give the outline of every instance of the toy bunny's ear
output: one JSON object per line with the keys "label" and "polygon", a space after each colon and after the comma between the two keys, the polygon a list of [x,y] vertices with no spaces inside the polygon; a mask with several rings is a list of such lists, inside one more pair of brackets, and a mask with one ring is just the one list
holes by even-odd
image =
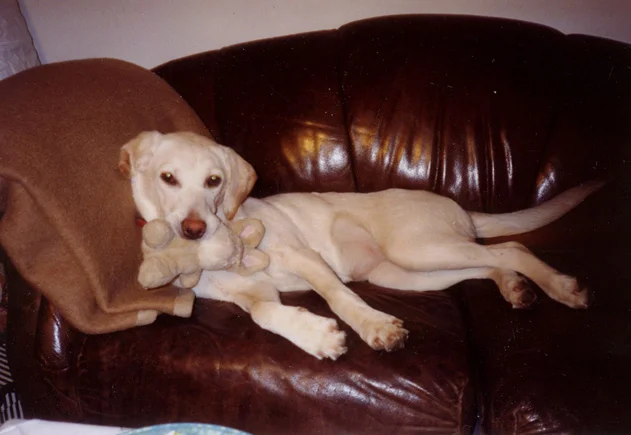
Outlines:
{"label": "toy bunny's ear", "polygon": [[265,227],[259,219],[246,218],[241,220],[229,222],[228,225],[233,232],[237,234],[244,244],[245,246],[253,248],[257,247],[261,242],[265,233]]}
{"label": "toy bunny's ear", "polygon": [[261,271],[265,269],[269,266],[270,262],[269,255],[264,252],[257,249],[246,249],[246,250],[241,260],[241,264],[236,271],[239,274],[243,276],[249,276],[257,272]]}

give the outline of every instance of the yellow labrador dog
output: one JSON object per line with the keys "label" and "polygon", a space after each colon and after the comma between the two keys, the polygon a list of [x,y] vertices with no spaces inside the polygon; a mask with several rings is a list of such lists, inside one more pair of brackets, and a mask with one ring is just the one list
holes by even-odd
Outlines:
{"label": "yellow labrador dog", "polygon": [[233,302],[249,313],[258,325],[284,337],[315,357],[336,359],[346,351],[344,333],[339,330],[335,320],[315,315],[303,308],[281,305],[278,292],[313,289],[326,300],[333,312],[353,329],[373,349],[391,351],[403,346],[407,333],[399,319],[370,307],[346,286],[345,282],[366,280],[379,286],[412,291],[441,290],[467,279],[491,279],[496,282],[503,297],[515,307],[527,307],[535,298],[524,277],[528,277],[553,299],[573,308],[587,308],[588,292],[579,287],[576,279],[558,272],[537,258],[521,244],[513,242],[484,246],[476,243],[475,239],[517,234],[541,227],[563,215],[600,187],[601,183],[589,183],[571,189],[547,202],[527,210],[495,215],[465,211],[452,200],[430,192],[393,189],[372,193],[289,193],[258,199],[247,197],[257,179],[253,168],[232,150],[204,137],[188,132],[170,133],[144,132],[122,147],[120,166],[131,178],[133,196],[139,212],[147,220],[166,219],[180,236],[205,242],[229,219],[259,218],[266,227],[266,234],[259,248],[271,256],[268,271],[245,277],[226,271],[206,271],[193,291],[200,297]]}

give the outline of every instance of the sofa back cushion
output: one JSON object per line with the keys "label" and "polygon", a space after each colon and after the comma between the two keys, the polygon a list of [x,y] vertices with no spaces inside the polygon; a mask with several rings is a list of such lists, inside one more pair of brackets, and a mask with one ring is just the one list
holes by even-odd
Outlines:
{"label": "sofa back cushion", "polygon": [[394,187],[430,189],[452,197],[468,209],[498,212],[514,210],[537,203],[583,181],[602,175],[620,162],[621,143],[612,143],[610,138],[631,137],[628,109],[619,99],[631,99],[631,70],[627,69],[629,46],[580,36],[567,36],[551,28],[524,22],[460,16],[405,16],[359,21],[335,30],[242,44],[173,61],[154,69],[187,99],[220,141],[233,147],[252,163],[260,176],[255,195],[266,195],[283,191],[340,190],[371,191]]}

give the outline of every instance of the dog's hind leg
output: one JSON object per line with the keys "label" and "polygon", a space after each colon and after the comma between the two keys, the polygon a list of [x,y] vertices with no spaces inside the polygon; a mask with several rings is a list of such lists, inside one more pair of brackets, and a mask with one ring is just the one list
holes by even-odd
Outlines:
{"label": "dog's hind leg", "polygon": [[374,309],[367,304],[357,295],[341,282],[336,274],[320,256],[314,250],[306,249],[292,249],[284,253],[283,263],[288,270],[305,280],[318,294],[324,298],[334,313],[352,328],[372,349],[391,351],[403,347],[408,331],[402,327],[403,322],[395,317]]}
{"label": "dog's hind leg", "polygon": [[509,242],[485,246],[470,242],[431,244],[416,246],[412,243],[400,245],[395,249],[388,249],[388,260],[406,269],[425,271],[451,269],[449,270],[477,267],[490,267],[515,271],[529,278],[543,290],[551,298],[572,308],[586,308],[588,304],[588,292],[584,289],[580,288],[575,278],[560,273],[536,257],[524,246],[516,242]]}
{"label": "dog's hind leg", "polygon": [[491,279],[497,284],[503,297],[515,308],[525,308],[531,305],[536,299],[536,294],[529,286],[527,280],[512,270],[489,267],[480,267],[419,272],[407,270],[385,260],[367,275],[367,280],[373,284],[399,290],[424,291],[442,290],[469,279]]}

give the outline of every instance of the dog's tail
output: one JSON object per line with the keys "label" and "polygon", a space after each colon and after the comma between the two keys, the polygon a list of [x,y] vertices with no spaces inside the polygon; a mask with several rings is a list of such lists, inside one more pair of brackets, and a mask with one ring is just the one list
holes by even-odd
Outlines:
{"label": "dog's tail", "polygon": [[570,189],[543,203],[531,208],[510,213],[500,214],[489,214],[474,212],[468,212],[475,227],[477,237],[485,238],[514,235],[531,231],[544,226],[556,220],[571,210],[583,201],[588,196],[602,187],[606,183],[602,181],[591,181]]}

